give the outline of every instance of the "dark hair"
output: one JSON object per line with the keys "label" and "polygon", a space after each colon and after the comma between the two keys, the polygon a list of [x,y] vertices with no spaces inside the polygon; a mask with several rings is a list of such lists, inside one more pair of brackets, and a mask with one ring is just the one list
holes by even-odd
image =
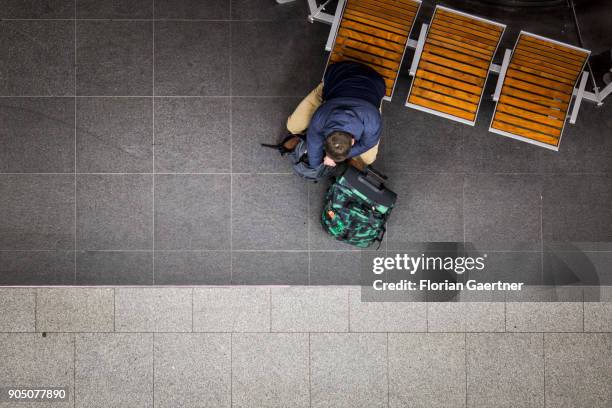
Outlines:
{"label": "dark hair", "polygon": [[333,131],[326,139],[324,145],[324,149],[327,155],[334,161],[339,162],[346,160],[351,148],[352,144],[352,140],[353,136],[349,133],[341,131]]}

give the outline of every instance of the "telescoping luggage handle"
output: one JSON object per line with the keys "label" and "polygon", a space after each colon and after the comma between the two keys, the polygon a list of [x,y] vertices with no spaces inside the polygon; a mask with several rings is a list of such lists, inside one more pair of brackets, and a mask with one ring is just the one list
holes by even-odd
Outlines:
{"label": "telescoping luggage handle", "polygon": [[[383,181],[387,180],[387,176],[381,173],[370,166],[365,166],[358,178],[358,180],[368,187],[377,192],[382,192],[385,188]],[[370,174],[374,175],[378,180],[376,183],[366,177]]]}

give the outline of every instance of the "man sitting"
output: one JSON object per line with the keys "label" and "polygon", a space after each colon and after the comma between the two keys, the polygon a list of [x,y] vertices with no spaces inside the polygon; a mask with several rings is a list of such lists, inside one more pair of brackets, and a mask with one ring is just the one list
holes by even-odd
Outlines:
{"label": "man sitting", "polygon": [[386,89],[384,81],[380,74],[366,65],[350,61],[343,61],[329,66],[322,81],[297,107],[287,122],[287,128],[291,134],[301,134],[308,128],[306,138],[309,166],[314,169],[322,163],[328,166],[335,166],[337,162],[352,158],[358,158],[362,165],[370,165],[376,158],[382,127],[380,108]]}

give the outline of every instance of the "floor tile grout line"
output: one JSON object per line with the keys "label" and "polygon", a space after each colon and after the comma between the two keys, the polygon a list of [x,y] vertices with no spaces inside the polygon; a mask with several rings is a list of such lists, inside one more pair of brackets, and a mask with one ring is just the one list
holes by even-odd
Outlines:
{"label": "floor tile grout line", "polygon": [[[583,332],[581,331],[534,331],[498,332],[494,331],[438,331],[434,332],[416,331],[361,331],[357,332],[335,331],[309,331],[300,330],[298,331],[275,331],[271,332],[265,331],[197,331],[194,333],[219,334],[227,334],[231,333],[240,334],[305,334],[309,333],[322,334],[383,334],[387,333],[400,334],[420,334],[429,335],[452,334],[472,334],[501,335],[540,334],[575,335],[586,335],[590,336],[603,335],[611,335],[612,331]],[[154,333],[161,334],[189,334],[189,331],[119,331],[115,332],[109,331],[46,331],[47,334],[150,334]],[[0,334],[12,335],[29,334],[35,334],[38,332],[28,331],[0,331]]]}
{"label": "floor tile grout line", "polygon": [[539,206],[540,228],[540,276],[543,282],[544,280],[545,273],[544,270],[544,248],[543,225],[543,184],[540,178],[540,201]]}
{"label": "floor tile grout line", "polygon": [[312,219],[310,197],[311,189],[309,184],[306,185],[307,193],[307,239],[308,261],[308,283],[311,284],[311,217]]}
{"label": "floor tile grout line", "polygon": [[[233,169],[233,150],[234,146],[233,141],[233,100],[232,96],[233,92],[232,81],[232,36],[233,32],[231,22],[228,25],[228,58],[229,62],[228,67],[228,75],[229,79],[228,83],[229,91],[229,128],[230,150],[229,160],[230,170],[230,201],[229,222],[230,232],[229,230],[230,238],[230,285],[233,281],[233,269],[234,265],[233,254],[233,184],[233,178],[234,174]],[[231,0],[229,6],[230,17],[232,12]]]}
{"label": "floor tile grout line", "polygon": [[[40,95],[34,94],[16,95],[0,95],[0,99],[21,98],[75,98],[79,99],[96,98],[176,98],[223,99],[235,98],[254,99],[295,99],[300,97],[300,95],[216,95],[78,95],[74,94],[62,95]],[[538,173],[517,173],[520,174],[540,174]],[[606,173],[585,173],[588,174],[608,174]],[[514,173],[498,173],[501,174],[516,174]],[[583,173],[575,173],[579,175]],[[482,173],[485,174],[492,174],[490,173]],[[446,174],[449,172],[443,173],[441,174]]]}
{"label": "floor tile grout line", "polygon": [[77,39],[77,22],[76,18],[77,14],[77,1],[74,1],[74,15],[75,19],[73,24],[74,38],[73,44],[74,48],[73,74],[74,80],[74,94],[75,96],[73,101],[74,117],[74,153],[73,157],[74,163],[74,212],[73,216],[74,222],[74,228],[73,232],[74,236],[74,252],[73,256],[74,272],[73,280],[76,285],[77,281],[77,248],[78,244],[77,231],[77,214],[78,210],[77,203],[77,107],[77,66],[78,68],[77,59],[77,52],[78,48]]}
{"label": "floor tile grout line", "polygon": [[[152,281],[155,285],[155,271],[156,267],[155,262],[155,198],[155,142],[156,144],[155,135],[155,20],[153,20],[152,25],[152,89],[151,93],[153,97],[151,98],[152,121],[152,196],[152,252],[151,256],[152,260]],[[152,14],[155,19],[155,0],[152,0]]]}
{"label": "floor tile grout line", "polygon": [[269,322],[270,320],[269,329],[270,334],[272,331],[272,288],[268,288],[269,298]]}
{"label": "floor tile grout line", "polygon": [[[426,325],[426,332],[429,333],[429,301],[428,303],[426,299],[425,303]],[[427,292],[425,295],[427,296]]]}
{"label": "floor tile grout line", "polygon": [[[287,172],[285,173],[253,172],[249,173],[241,172],[194,172],[190,173],[180,172],[171,173],[165,172],[124,172],[120,173],[112,172],[76,172],[77,175],[93,175],[114,176],[137,175],[175,175],[173,176],[182,175],[222,175],[267,175],[272,176],[281,175],[285,176],[292,175],[294,174]],[[53,172],[24,172],[18,173],[0,172],[0,175],[21,176],[44,175],[72,175],[76,173],[73,172],[65,172],[61,173]]]}
{"label": "floor tile grout line", "polygon": [[113,332],[116,332],[116,288],[113,288]]}
{"label": "floor tile grout line", "polygon": [[389,364],[390,366],[389,351],[389,332],[387,332],[386,335],[386,366],[387,388],[387,407],[389,408],[390,406],[390,371]]}
{"label": "floor tile grout line", "polygon": [[152,407],[154,408],[155,406],[155,332],[153,332],[152,335]]}
{"label": "floor tile grout line", "polygon": [[467,408],[468,406],[468,360],[467,355],[468,351],[467,340],[467,332],[464,332],[464,357],[465,379],[465,407]]}
{"label": "floor tile grout line", "polygon": [[38,288],[35,288],[34,291],[34,304],[35,308],[34,313],[34,332],[37,332],[38,312]]}
{"label": "floor tile grout line", "polygon": [[546,407],[546,362],[545,335],[546,334],[542,333],[543,359],[543,406]]}
{"label": "floor tile grout line", "polygon": [[[151,252],[153,249],[106,249],[84,248],[79,248],[76,252]],[[308,249],[234,249],[234,252],[300,252],[307,253]],[[75,252],[73,249],[48,249],[0,249],[0,252]],[[229,249],[156,249],[157,252],[229,252]],[[514,253],[523,254],[527,254],[540,253],[539,249],[535,251],[529,250],[524,251],[518,250],[501,251],[497,250],[495,251],[486,251],[489,253],[510,254]],[[361,251],[349,248],[345,249],[316,249],[311,252],[332,252],[355,253],[360,253]],[[563,251],[561,252],[574,253],[611,253],[612,249],[607,250],[596,250],[574,251]],[[553,286],[557,287],[558,285],[547,284],[549,285],[526,285],[529,286]],[[445,251],[431,251],[432,254],[438,253],[443,254]],[[408,249],[407,252],[419,252]],[[603,286],[601,285],[588,285],[591,286]],[[607,288],[610,285],[602,285]],[[348,285],[339,285],[343,287]]]}
{"label": "floor tile grout line", "polygon": [[504,332],[508,332],[507,327],[507,295],[508,294],[504,293]]}
{"label": "floor tile grout line", "polygon": [[76,407],[76,339],[77,333],[73,333],[73,407]]}
{"label": "floor tile grout line", "polygon": [[467,179],[465,174],[463,175],[462,186],[462,203],[461,201],[462,209],[461,208],[462,216],[463,238],[463,248],[460,250],[464,251],[466,246],[466,217],[465,192]]}
{"label": "floor tile grout line", "polygon": [[585,304],[584,293],[584,289],[582,289],[583,294],[582,297],[582,328],[583,332],[586,332],[585,327]]}
{"label": "floor tile grout line", "polygon": [[[233,129],[232,122],[233,118],[232,113],[233,109],[232,98],[233,89],[232,84],[232,24],[231,21],[228,25],[228,62],[229,92],[230,96],[229,101],[229,125],[230,147],[230,155],[229,159],[230,167],[230,236],[230,251],[229,255],[230,259],[230,284],[232,284],[233,278]],[[230,408],[233,407],[233,334],[230,332]],[[270,295],[270,332],[272,328],[271,323],[271,289],[269,289]],[[229,17],[232,18],[232,0],[229,3]]]}
{"label": "floor tile grout line", "polygon": [[[97,22],[146,22],[150,21],[167,22],[221,22],[230,23],[234,22],[238,23],[247,22],[251,23],[256,22],[277,23],[280,21],[276,19],[208,19],[202,18],[198,19],[178,18],[0,18],[0,21],[25,21],[40,22],[63,21],[74,21]],[[304,18],[288,18],[281,21],[288,21],[303,22]]]}
{"label": "floor tile grout line", "polygon": [[311,369],[312,363],[311,342],[311,332],[308,332],[308,377],[309,399],[309,407],[312,407],[312,379],[311,381],[312,375],[312,367]]}
{"label": "floor tile grout line", "polygon": [[233,407],[233,363],[234,365],[233,356],[233,332],[230,332],[230,407]]}
{"label": "floor tile grout line", "polygon": [[[210,171],[206,172],[154,172],[158,175],[246,175],[292,175],[295,173],[289,172],[262,172],[258,171],[246,172]],[[0,175],[70,175],[74,173],[72,170],[68,172],[0,172]],[[77,172],[78,175],[146,175],[153,174],[153,172]],[[575,177],[590,176],[603,177],[608,178],[612,177],[612,173],[559,173],[558,176],[570,176]],[[435,175],[459,175],[462,173],[442,172],[422,172],[418,173],[412,172],[405,172],[401,174],[408,175],[424,176]],[[486,176],[494,175],[511,176],[515,174],[505,174],[479,173],[479,175]],[[537,173],[523,173],[522,176],[537,176]],[[77,100],[80,98],[72,96],[68,98]],[[160,99],[161,97],[157,96],[152,99]],[[0,95],[0,99],[4,98]],[[39,97],[31,97],[34,98],[41,98]]]}
{"label": "floor tile grout line", "polygon": [[347,289],[347,310],[348,330],[349,334],[351,331],[351,312],[350,314],[351,308],[350,293],[350,289]]}

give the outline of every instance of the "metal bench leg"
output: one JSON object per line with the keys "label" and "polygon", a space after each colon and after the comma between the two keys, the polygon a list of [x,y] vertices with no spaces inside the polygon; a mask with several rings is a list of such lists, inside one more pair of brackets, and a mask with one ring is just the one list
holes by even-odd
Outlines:
{"label": "metal bench leg", "polygon": [[603,104],[603,99],[604,99],[611,94],[612,94],[612,82],[611,82],[602,89],[599,93],[600,104]]}
{"label": "metal bench leg", "polygon": [[314,23],[315,21],[320,22],[326,23],[331,25],[333,21],[334,16],[328,13],[324,12],[325,8],[331,0],[326,0],[321,6],[317,5],[316,0],[308,0],[308,4],[310,11],[308,18],[308,22]]}
{"label": "metal bench leg", "polygon": [[423,49],[427,33],[428,25],[424,23],[421,28],[416,47],[414,57],[411,64],[409,74],[414,77],[415,76]]}
{"label": "metal bench leg", "polygon": [[502,65],[500,69],[499,76],[497,82],[495,91],[493,95],[493,99],[496,103],[499,100],[506,73],[509,65],[512,53],[511,49],[506,49],[504,55]]}
{"label": "metal bench leg", "polygon": [[575,124],[580,107],[584,94],[586,84],[588,77],[588,72],[584,71],[581,78],[578,90],[577,91],[572,111],[570,119],[570,124]]}
{"label": "metal bench leg", "polygon": [[336,10],[333,19],[331,28],[328,37],[327,42],[325,47],[326,51],[331,51],[335,41],[342,12],[346,0],[338,0]]}

